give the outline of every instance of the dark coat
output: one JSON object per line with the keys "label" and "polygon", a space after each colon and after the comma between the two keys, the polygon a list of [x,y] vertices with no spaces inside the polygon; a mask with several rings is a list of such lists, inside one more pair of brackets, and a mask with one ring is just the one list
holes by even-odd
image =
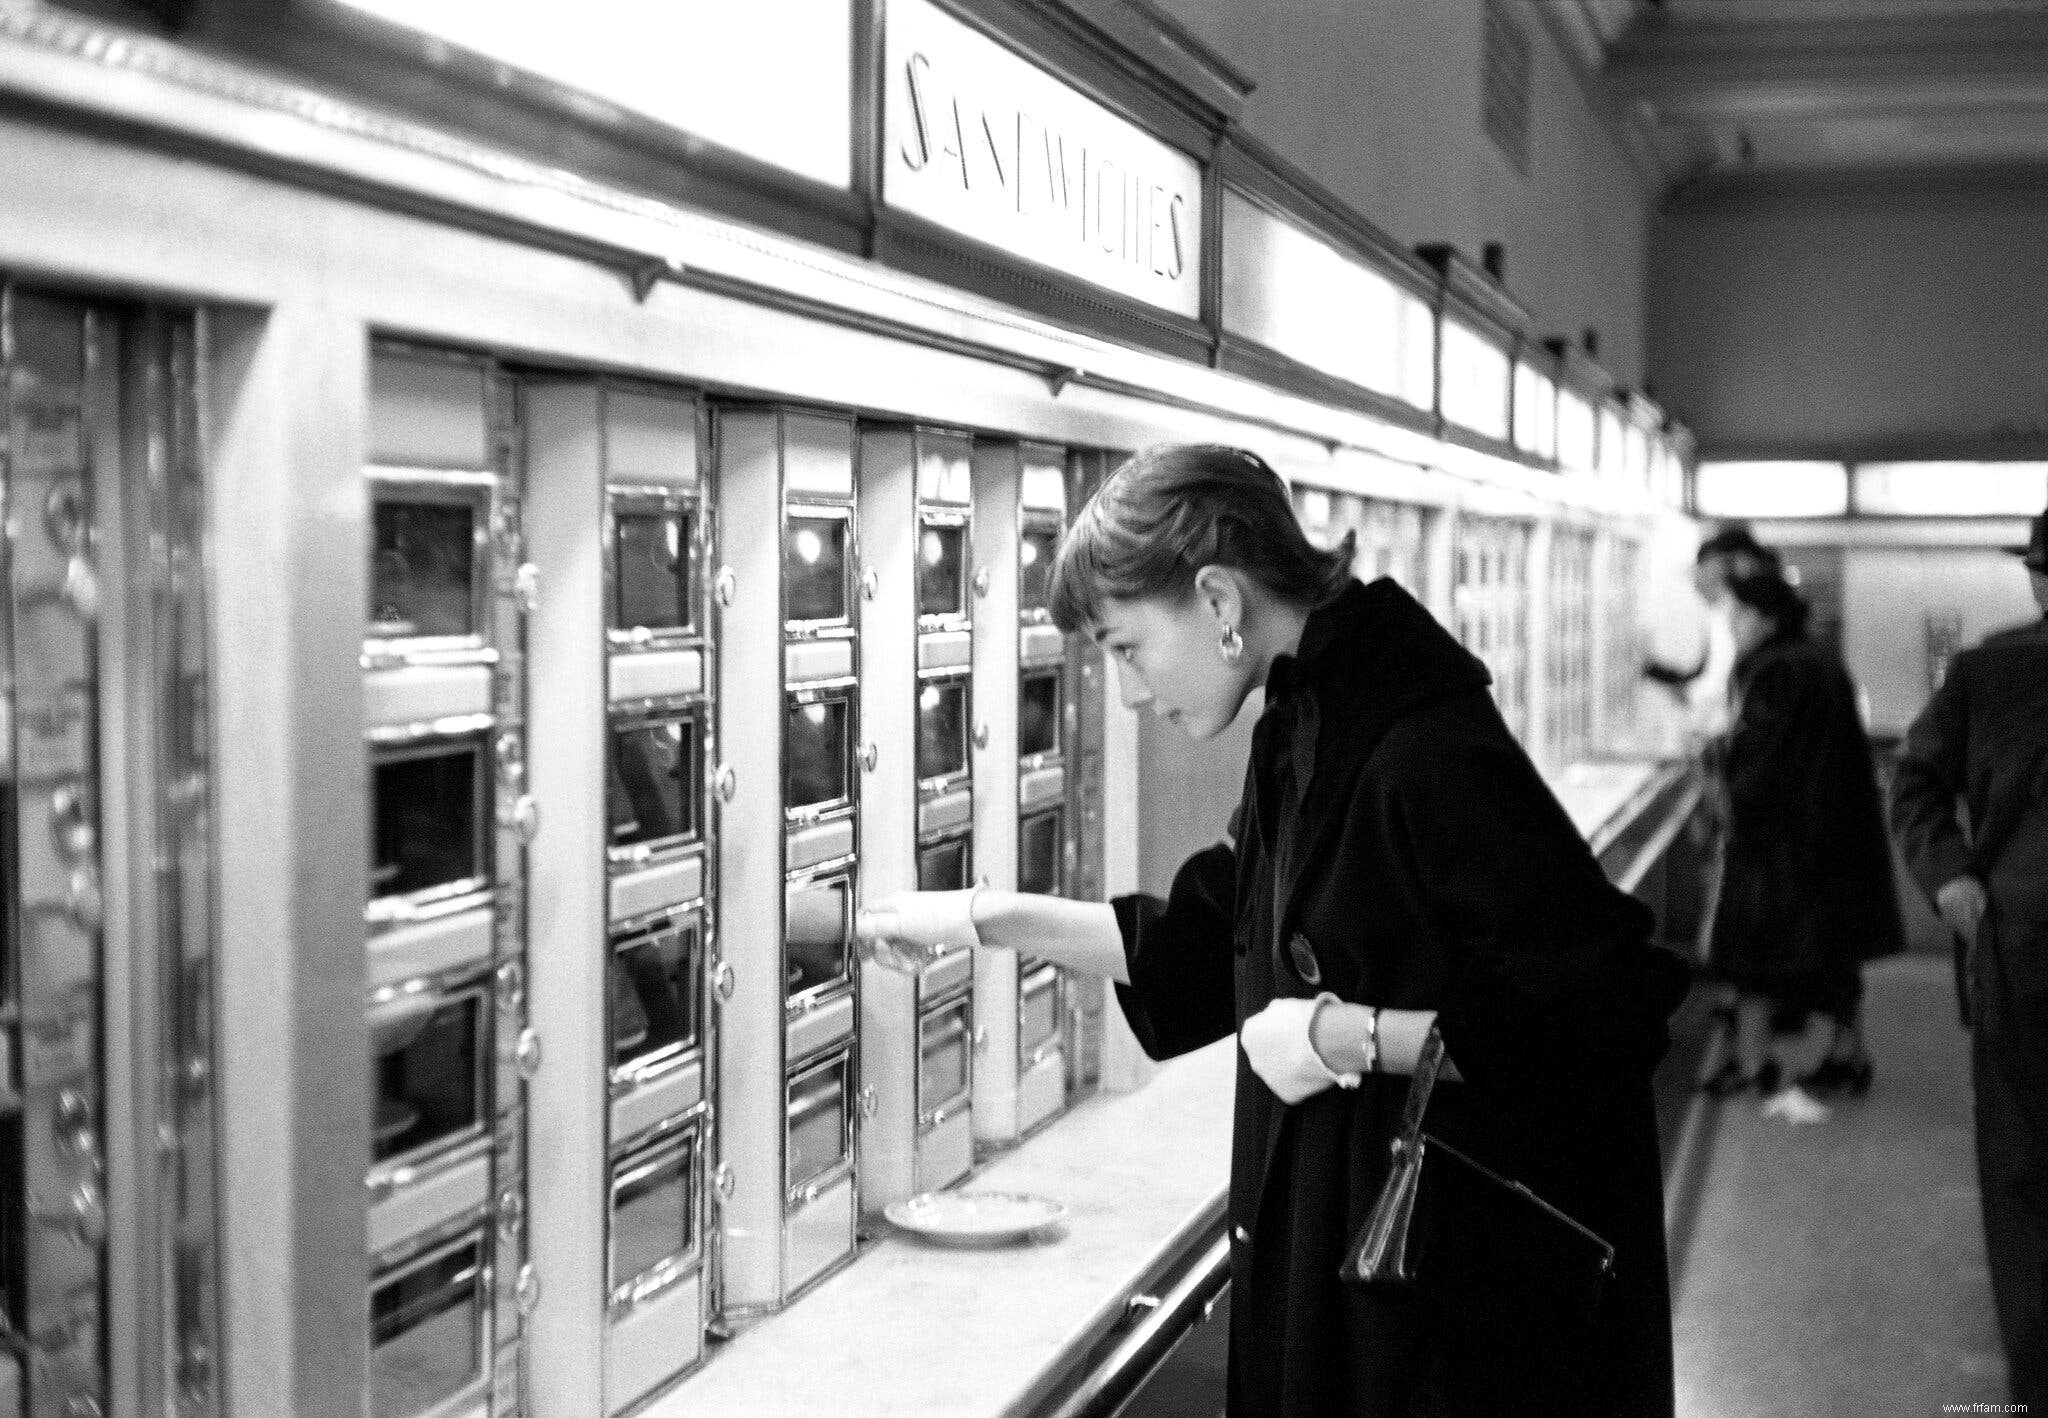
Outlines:
{"label": "dark coat", "polygon": [[[1995,1034],[2006,1020],[2028,1016],[2048,1022],[2048,619],[1992,636],[1955,658],[1942,685],[1908,731],[1893,781],[1892,818],[1906,865],[1930,898],[1956,876],[1973,875],[1986,884],[1990,907],[1979,933],[1977,997]],[[1973,830],[1966,834],[1955,812],[1960,800]],[[2040,1033],[2034,1047],[2048,1050],[2048,1033]]]}
{"label": "dark coat", "polygon": [[1838,1011],[1861,995],[1856,970],[1863,960],[1902,951],[1904,936],[1874,761],[1858,710],[1853,684],[1835,655],[1800,634],[1780,634],[1739,658],[1731,681],[1736,715],[1717,757],[1728,822],[1723,873],[1708,955],[1716,975],[1794,1006],[1815,1006]]}
{"label": "dark coat", "polygon": [[1147,1052],[1166,1058],[1226,1037],[1275,998],[1330,991],[1347,1001],[1437,1012],[1449,1055],[1467,1081],[1438,1087],[1429,1130],[1559,1207],[1616,1245],[1616,1268],[1591,1347],[1567,1357],[1586,1380],[1508,1365],[1417,1299],[1366,1293],[1337,1279],[1344,1246],[1364,1221],[1385,1179],[1409,1079],[1373,1074],[1355,1092],[1334,1089],[1286,1107],[1238,1057],[1230,1212],[1234,1230],[1230,1410],[1238,1418],[1356,1418],[1424,1412],[1496,1418],[1511,1414],[1670,1415],[1674,1401],[1659,1158],[1648,1078],[1667,1044],[1665,1020],[1688,986],[1683,962],[1648,945],[1651,913],[1611,885],[1497,712],[1484,668],[1390,579],[1351,587],[1309,619],[1297,656],[1276,661],[1250,754],[1236,840],[1201,851],[1181,867],[1168,897],[1117,900],[1132,981],[1118,995]]}

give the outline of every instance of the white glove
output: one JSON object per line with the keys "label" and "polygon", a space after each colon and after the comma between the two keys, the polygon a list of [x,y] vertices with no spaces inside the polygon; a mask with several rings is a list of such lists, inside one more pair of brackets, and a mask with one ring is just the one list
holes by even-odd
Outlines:
{"label": "white glove", "polygon": [[957,890],[924,892],[913,891],[894,894],[857,914],[855,932],[870,956],[899,967],[914,967],[928,961],[939,947],[973,948],[981,944],[971,911],[980,887]]}
{"label": "white glove", "polygon": [[1315,1051],[1309,1035],[1316,1014],[1325,1004],[1338,1002],[1335,995],[1325,992],[1312,999],[1278,998],[1245,1022],[1240,1031],[1240,1043],[1254,1072],[1285,1103],[1292,1105],[1334,1086],[1356,1089],[1360,1080],[1357,1074],[1340,1075],[1331,1070]]}

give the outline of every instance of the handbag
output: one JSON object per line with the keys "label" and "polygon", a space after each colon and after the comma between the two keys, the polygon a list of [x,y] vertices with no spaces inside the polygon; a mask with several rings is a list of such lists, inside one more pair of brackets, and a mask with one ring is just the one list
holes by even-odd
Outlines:
{"label": "handbag", "polygon": [[1424,1115],[1444,1057],[1443,1039],[1433,1026],[1423,1046],[1408,1096],[1401,1131],[1392,1144],[1394,1166],[1368,1217],[1347,1249],[1340,1278],[1374,1290],[1419,1293],[1470,1326],[1475,1336],[1504,1349],[1559,1358],[1586,1334],[1611,1274],[1614,1251],[1609,1243],[1517,1182],[1505,1179],[1423,1129]]}

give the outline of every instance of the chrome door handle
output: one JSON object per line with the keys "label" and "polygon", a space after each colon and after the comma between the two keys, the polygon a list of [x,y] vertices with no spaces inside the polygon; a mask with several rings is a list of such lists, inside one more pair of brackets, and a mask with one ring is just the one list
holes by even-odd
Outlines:
{"label": "chrome door handle", "polygon": [[514,1051],[514,1061],[521,1078],[530,1081],[536,1076],[541,1066],[543,1053],[541,1040],[536,1030],[528,1026],[520,1032]]}
{"label": "chrome door handle", "polygon": [[537,834],[540,826],[540,810],[536,800],[531,794],[522,794],[510,803],[501,807],[499,815],[500,825],[513,833],[522,846],[529,845]]}
{"label": "chrome door handle", "polygon": [[860,1116],[864,1119],[871,1119],[875,1114],[877,1107],[877,1095],[872,1085],[864,1085],[859,1091],[857,1097]]}
{"label": "chrome door handle", "polygon": [[860,760],[864,770],[871,773],[876,770],[879,760],[879,753],[878,746],[873,743],[868,743],[861,749]]}
{"label": "chrome door handle", "polygon": [[724,608],[730,608],[736,596],[737,586],[736,574],[730,566],[724,566],[719,569],[714,581],[714,594],[720,606]]}
{"label": "chrome door handle", "polygon": [[732,999],[736,984],[736,976],[734,968],[729,961],[721,959],[717,962],[713,974],[713,988],[722,1002]]}
{"label": "chrome door handle", "polygon": [[731,766],[721,766],[717,771],[715,781],[716,790],[721,802],[730,804],[736,795],[737,787],[737,773]]}

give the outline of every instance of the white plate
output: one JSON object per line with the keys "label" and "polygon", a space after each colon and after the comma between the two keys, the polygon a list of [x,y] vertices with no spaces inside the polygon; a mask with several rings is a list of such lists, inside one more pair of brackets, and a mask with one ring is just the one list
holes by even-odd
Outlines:
{"label": "white plate", "polygon": [[995,1246],[1027,1238],[1060,1222],[1068,1213],[1063,1203],[1030,1194],[984,1191],[950,1191],[922,1194],[887,1206],[884,1216],[896,1226],[937,1244],[956,1246]]}

